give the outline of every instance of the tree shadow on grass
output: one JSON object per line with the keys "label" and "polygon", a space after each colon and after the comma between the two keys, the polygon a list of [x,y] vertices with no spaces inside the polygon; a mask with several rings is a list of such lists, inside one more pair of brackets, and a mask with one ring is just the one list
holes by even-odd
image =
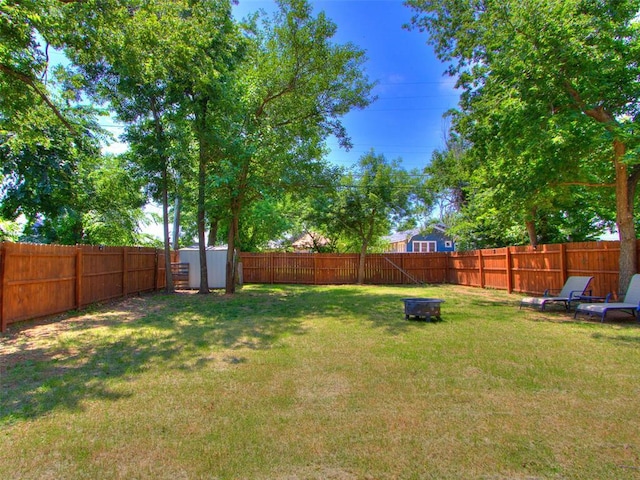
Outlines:
{"label": "tree shadow on grass", "polygon": [[248,361],[241,354],[227,353],[244,349],[269,349],[284,336],[305,334],[299,316],[301,308],[287,309],[282,303],[282,295],[239,295],[232,297],[215,294],[206,296],[178,294],[137,297],[138,311],[132,313],[126,304],[132,299],[81,316],[59,319],[57,323],[37,322],[14,326],[0,340],[0,425],[23,419],[36,418],[56,409],[81,410],[83,401],[93,399],[118,400],[131,395],[120,380],[134,377],[155,364],[167,369],[202,368],[207,365],[206,358],[217,352],[223,352],[221,361],[233,366]]}
{"label": "tree shadow on grass", "polygon": [[405,321],[402,298],[424,296],[424,289],[405,288],[376,290],[369,287],[315,287],[286,285],[282,286],[254,286],[242,290],[232,297],[217,293],[206,295],[187,293],[135,297],[55,322],[40,321],[11,327],[9,334],[0,337],[0,424],[39,417],[57,409],[81,410],[84,401],[95,399],[115,401],[132,395],[122,380],[135,378],[147,369],[157,368],[182,370],[204,368],[214,359],[230,367],[251,361],[247,352],[275,348],[283,338],[292,335],[304,335],[315,317],[326,317],[381,328],[393,335],[425,327],[427,322]]}
{"label": "tree shadow on grass", "polygon": [[612,330],[604,331],[599,331],[592,334],[593,339],[607,341],[615,344],[621,347],[626,347],[635,349],[640,348],[640,325],[634,322],[635,323],[617,324],[616,327],[620,328],[625,332],[634,332],[638,335],[633,335],[619,332],[621,330],[611,331]]}

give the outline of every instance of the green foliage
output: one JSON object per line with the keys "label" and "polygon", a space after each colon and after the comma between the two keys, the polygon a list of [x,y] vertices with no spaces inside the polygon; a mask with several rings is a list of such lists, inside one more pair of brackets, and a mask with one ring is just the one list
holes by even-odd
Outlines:
{"label": "green foliage", "polygon": [[147,219],[142,210],[147,200],[143,194],[144,178],[136,177],[126,157],[112,157],[108,156],[102,158],[100,163],[94,166],[87,173],[87,187],[84,204],[86,206],[82,219],[84,227],[84,241],[91,244],[118,245],[145,245],[150,242],[140,234],[140,228],[147,223]]}
{"label": "green foliage", "polygon": [[17,242],[23,227],[18,222],[9,220],[5,220],[0,218],[0,241],[10,241]]}
{"label": "green foliage", "polygon": [[285,212],[283,203],[269,198],[264,198],[251,204],[245,211],[242,218],[239,238],[241,251],[258,251],[266,248],[269,241],[280,238],[291,229],[291,224]]}
{"label": "green foliage", "polygon": [[[611,2],[550,0],[465,3],[447,0],[434,1],[410,0],[408,4],[414,9],[413,26],[429,33],[429,41],[439,58],[449,64],[448,72],[458,78],[458,85],[463,91],[459,111],[453,115],[453,129],[467,144],[462,164],[449,151],[436,154],[432,171],[444,173],[444,190],[463,194],[454,211],[466,210],[467,224],[495,225],[494,239],[498,240],[508,224],[527,225],[531,242],[592,238],[613,220],[626,222],[628,206],[623,199],[616,204],[613,194],[603,193],[619,180],[616,196],[623,198],[628,188],[634,189],[638,178],[637,134],[640,91],[638,55],[640,48],[640,29],[637,20],[640,2],[636,0]],[[587,193],[585,187],[598,186],[597,193]],[[627,172],[617,167],[623,162],[630,167]],[[496,222],[485,222],[495,215],[501,218]]]}
{"label": "green foliage", "polygon": [[361,282],[364,277],[364,254],[373,249],[378,249],[381,237],[388,234],[392,225],[401,222],[411,214],[412,202],[419,192],[417,177],[410,174],[400,167],[400,160],[389,161],[383,156],[372,151],[361,157],[355,171],[344,174],[336,190],[323,192],[314,196],[311,210],[307,214],[307,221],[327,237],[334,240],[334,245],[341,245],[340,250],[357,251],[361,254],[361,260],[359,277]]}
{"label": "green foliage", "polygon": [[[80,76],[67,67],[49,65],[50,47],[69,47],[71,38],[77,43],[81,37],[74,29],[82,19],[86,20],[89,7],[64,3],[55,1],[6,3],[0,16],[0,89],[0,155],[2,163],[1,215],[12,220],[24,215],[26,223],[21,240],[72,244],[85,242],[129,245],[140,242],[134,235],[141,217],[139,187],[120,167],[106,159],[102,162],[99,143],[105,133],[98,127],[96,117],[99,111],[87,103],[80,91],[84,85]],[[114,5],[105,6],[101,12],[106,15]]]}

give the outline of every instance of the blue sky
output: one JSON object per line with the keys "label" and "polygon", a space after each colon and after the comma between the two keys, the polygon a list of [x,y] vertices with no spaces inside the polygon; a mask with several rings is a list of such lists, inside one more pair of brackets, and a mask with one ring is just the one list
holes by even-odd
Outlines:
{"label": "blue sky", "polygon": [[[366,72],[370,80],[378,82],[374,92],[379,99],[364,110],[354,110],[344,117],[343,122],[354,146],[348,153],[340,148],[334,138],[327,143],[331,149],[329,160],[337,165],[348,167],[355,165],[360,157],[372,148],[378,154],[384,154],[387,160],[402,158],[402,166],[408,170],[416,168],[421,169],[428,164],[433,150],[443,147],[445,126],[442,114],[457,105],[459,94],[454,88],[455,80],[443,74],[446,68],[435,56],[425,33],[403,29],[403,25],[409,23],[412,12],[401,0],[311,0],[315,15],[322,10],[338,27],[334,41],[340,43],[350,42],[365,50],[367,55]],[[259,9],[272,13],[276,7],[274,0],[239,0],[233,14],[239,19]],[[127,147],[117,142],[105,150],[118,153]],[[121,134],[122,128],[111,128],[115,135]]]}
{"label": "blue sky", "polygon": [[[350,112],[343,120],[354,146],[348,153],[339,148],[333,139],[328,143],[332,151],[328,159],[338,165],[349,167],[355,164],[361,156],[373,148],[377,154],[384,154],[388,160],[402,158],[402,166],[407,169],[422,168],[429,162],[433,150],[443,147],[444,125],[442,115],[449,109],[457,105],[458,94],[454,87],[454,80],[443,74],[446,68],[435,56],[431,47],[427,45],[427,34],[401,28],[410,20],[412,12],[401,0],[311,0],[315,12],[324,11],[329,19],[336,23],[338,30],[334,40],[339,43],[351,42],[367,52],[368,61],[366,65],[367,74],[371,80],[379,82],[374,92],[378,97],[377,101],[364,110]],[[261,8],[272,12],[276,4],[271,0],[240,0],[233,13],[240,18]]]}

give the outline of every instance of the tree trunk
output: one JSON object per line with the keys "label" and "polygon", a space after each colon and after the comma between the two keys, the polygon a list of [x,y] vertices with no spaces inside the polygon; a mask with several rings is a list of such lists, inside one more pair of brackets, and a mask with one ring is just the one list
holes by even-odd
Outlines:
{"label": "tree trunk", "polygon": [[637,271],[637,264],[636,235],[633,214],[633,209],[635,186],[635,181],[631,179],[629,172],[629,167],[622,161],[623,157],[626,152],[626,147],[624,143],[617,139],[614,142],[614,158],[616,174],[616,218],[620,241],[619,272],[619,292],[626,292],[632,276]]}
{"label": "tree trunk", "polygon": [[[169,184],[168,173],[169,161],[168,157],[164,152],[164,148],[161,149],[160,159],[162,163],[161,178],[163,225],[164,243],[165,275],[165,291],[171,294],[174,290],[173,278],[171,267],[171,253],[169,233],[168,204],[168,192]],[[158,145],[163,145],[165,140],[165,135],[161,120],[161,116],[157,107],[155,96],[151,100],[151,105],[154,121],[155,134]]]}
{"label": "tree trunk", "polygon": [[237,187],[238,193],[232,198],[230,208],[231,215],[229,227],[228,246],[226,268],[225,294],[231,294],[235,293],[236,279],[236,246],[239,242],[239,220],[245,199],[244,194],[246,187],[250,163],[250,159],[247,159],[241,169],[237,181]]}
{"label": "tree trunk", "polygon": [[200,271],[200,279],[199,294],[206,294],[210,293],[208,285],[208,274],[206,254],[205,231],[205,199],[206,177],[206,169],[208,150],[208,144],[205,136],[206,116],[206,103],[201,104],[200,118],[195,119],[198,126],[199,148],[198,196],[197,205],[197,222],[199,249]]}
{"label": "tree trunk", "polygon": [[197,222],[198,232],[199,251],[200,271],[200,277],[199,294],[209,294],[208,279],[208,274],[206,254],[205,231],[205,191],[206,169],[203,159],[201,157],[199,166],[198,189]]}
{"label": "tree trunk", "polygon": [[174,251],[179,249],[180,223],[181,199],[179,195],[176,195],[174,207],[173,230],[173,249]]}
{"label": "tree trunk", "polygon": [[232,210],[232,217],[230,222],[228,240],[227,260],[226,265],[226,271],[225,294],[234,294],[236,287],[236,270],[237,248],[239,237],[239,222],[240,210],[237,204]]}
{"label": "tree trunk", "polygon": [[217,219],[213,219],[210,223],[210,227],[208,236],[208,240],[207,242],[208,246],[215,246],[217,239],[219,220]]}
{"label": "tree trunk", "polygon": [[537,247],[538,242],[537,240],[537,236],[535,220],[528,220],[524,223],[526,223],[526,227],[530,243],[531,246],[536,247]]}
{"label": "tree trunk", "polygon": [[238,229],[240,210],[240,200],[236,198],[232,200],[230,210],[231,216],[229,221],[229,225],[227,247],[226,272],[225,283],[225,293],[230,295],[235,293],[235,289],[236,279],[235,275],[236,271],[235,264],[235,256],[236,244],[238,237]]}
{"label": "tree trunk", "polygon": [[231,295],[235,293],[235,240],[236,236],[234,230],[234,226],[235,222],[232,220],[229,227],[228,240],[228,245],[226,263],[225,292],[227,294]]}
{"label": "tree trunk", "polygon": [[357,283],[361,285],[364,284],[365,274],[365,269],[366,255],[368,247],[368,243],[365,239],[361,247],[360,256],[359,260],[358,277]]}
{"label": "tree trunk", "polygon": [[167,163],[165,159],[162,171],[162,203],[163,219],[164,241],[165,276],[165,291],[168,293],[172,293],[174,289],[173,279],[171,267],[171,248],[169,234],[168,196],[168,180]]}
{"label": "tree trunk", "polygon": [[[626,292],[632,276],[637,271],[636,234],[633,220],[635,187],[638,180],[638,171],[631,173],[631,169],[623,162],[626,151],[626,144],[618,138],[614,138],[613,142],[616,194],[616,219],[620,242],[619,269],[619,292]],[[599,122],[604,124],[607,131],[612,134],[616,133],[615,127],[616,123],[615,117],[602,107],[583,109],[584,113]],[[580,96],[576,91],[569,91],[579,106],[582,102]]]}

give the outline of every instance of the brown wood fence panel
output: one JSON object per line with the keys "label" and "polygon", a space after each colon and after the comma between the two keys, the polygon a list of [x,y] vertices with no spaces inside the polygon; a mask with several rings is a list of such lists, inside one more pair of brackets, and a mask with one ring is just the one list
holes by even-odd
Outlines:
{"label": "brown wood fence panel", "polygon": [[82,267],[81,274],[82,282],[80,307],[89,304],[118,298],[124,295],[124,259],[121,247],[108,247],[82,246],[78,248],[82,256]]}
{"label": "brown wood fence panel", "polygon": [[[369,262],[369,257],[375,258],[379,258],[378,262],[387,270],[388,284],[414,284],[416,281],[426,283],[447,283],[448,255],[445,253],[418,254],[406,253],[388,253],[368,256],[367,262]],[[364,283],[368,283],[366,277]]]}
{"label": "brown wood fence panel", "polygon": [[567,275],[595,276],[590,286],[594,295],[603,296],[609,293],[613,293],[617,296],[619,289],[619,273],[618,269],[619,253],[619,242],[585,242],[581,243],[576,243],[566,244]]}
{"label": "brown wood fence panel", "polygon": [[[402,283],[401,272],[391,264],[381,255],[367,255],[365,263],[365,271],[364,282],[368,284],[384,285],[387,284],[395,284]],[[359,267],[359,257],[355,262]],[[356,282],[357,280],[357,269],[356,267]]]}
{"label": "brown wood fence panel", "polygon": [[336,255],[338,254],[321,254],[315,255],[316,263],[316,267],[315,284],[323,285],[330,284],[351,284],[356,283],[357,279],[358,266],[359,256],[354,254]]}
{"label": "brown wood fence panel", "polygon": [[281,255],[274,255],[272,260],[273,278],[273,283],[314,284],[314,259],[312,254],[295,254],[290,257]]}
{"label": "brown wood fence panel", "polygon": [[33,244],[18,244],[7,242],[0,244],[0,330],[4,331],[9,324],[25,320],[64,312],[94,303],[164,288],[165,283],[165,266],[163,251],[151,248],[39,245]]}
{"label": "brown wood fence panel", "polygon": [[76,248],[46,245],[36,245],[5,243],[3,250],[4,269],[2,283],[2,324],[5,326],[12,323],[41,316],[60,313],[76,307]]}
{"label": "brown wood fence panel", "polygon": [[242,253],[241,255],[243,278],[244,283],[251,283],[266,284],[273,283],[272,274],[271,261],[273,254]]}
{"label": "brown wood fence panel", "polygon": [[151,249],[139,247],[125,247],[124,251],[127,257],[127,262],[126,289],[125,294],[137,294],[152,291],[156,288],[157,260],[158,253],[155,249]]}
{"label": "brown wood fence panel", "polygon": [[449,268],[448,283],[460,285],[479,287],[482,285],[480,270],[480,258],[475,250],[470,252],[453,252],[449,254]]}
{"label": "brown wood fence panel", "polygon": [[[367,255],[364,283],[375,284],[412,284],[415,280],[427,283],[447,283],[486,288],[502,289],[506,291],[542,295],[546,289],[560,290],[569,275],[594,276],[591,286],[592,294],[600,296],[618,292],[618,272],[619,242],[584,242],[580,243],[541,245],[536,248],[525,246],[490,249],[465,252],[437,253],[393,253]],[[356,284],[359,256],[355,254],[244,254],[240,255],[243,262],[244,282],[252,283]]]}
{"label": "brown wood fence panel", "polygon": [[497,249],[485,249],[479,251],[481,256],[482,264],[482,270],[481,287],[486,288],[499,289],[508,290],[508,285],[507,278],[509,274],[507,252],[507,248],[499,248]]}
{"label": "brown wood fence panel", "polygon": [[511,256],[512,278],[513,291],[536,294],[544,292],[545,289],[560,290],[564,283],[562,268],[562,254],[561,245],[558,244],[554,245],[542,245],[535,248],[528,246],[511,247]]}

